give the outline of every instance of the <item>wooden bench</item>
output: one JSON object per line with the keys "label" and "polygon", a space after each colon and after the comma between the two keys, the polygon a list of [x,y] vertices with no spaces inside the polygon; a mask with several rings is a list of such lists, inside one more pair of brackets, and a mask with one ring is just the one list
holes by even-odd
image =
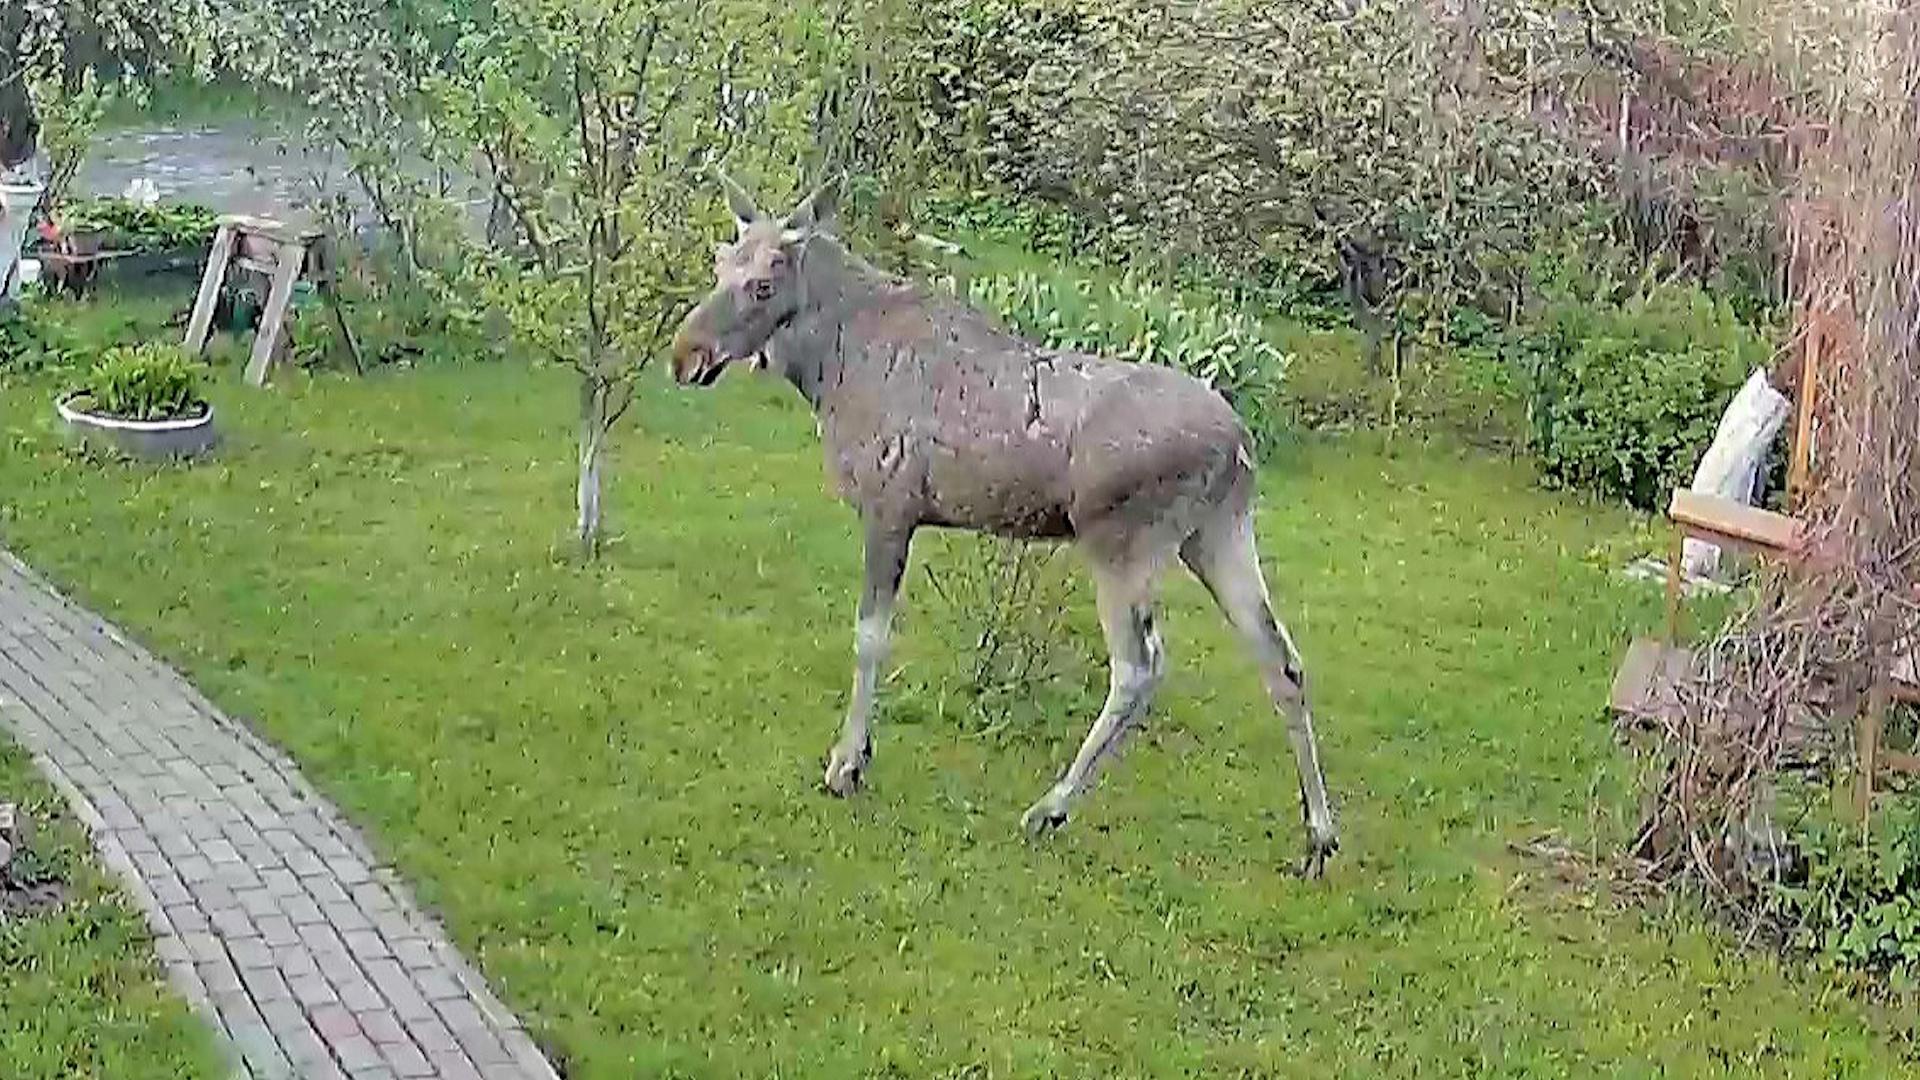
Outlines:
{"label": "wooden bench", "polygon": [[1667,589],[1668,615],[1667,642],[1676,646],[1679,641],[1684,545],[1689,538],[1746,551],[1764,558],[1782,558],[1798,551],[1805,537],[1802,520],[1714,495],[1683,489],[1674,492],[1667,513],[1674,526],[1669,562]]}

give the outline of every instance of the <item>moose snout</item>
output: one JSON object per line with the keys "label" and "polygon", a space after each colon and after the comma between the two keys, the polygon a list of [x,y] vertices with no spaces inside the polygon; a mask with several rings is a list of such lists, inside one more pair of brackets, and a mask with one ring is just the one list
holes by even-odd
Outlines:
{"label": "moose snout", "polygon": [[677,383],[684,385],[693,384],[714,363],[716,356],[715,349],[709,344],[688,333],[683,329],[676,337],[673,343],[673,374]]}

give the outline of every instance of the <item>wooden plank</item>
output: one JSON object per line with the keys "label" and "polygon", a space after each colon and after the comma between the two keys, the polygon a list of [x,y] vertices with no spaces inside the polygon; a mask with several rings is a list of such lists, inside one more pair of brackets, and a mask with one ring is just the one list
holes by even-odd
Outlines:
{"label": "wooden plank", "polygon": [[282,245],[279,263],[245,375],[246,381],[256,387],[264,384],[284,330],[293,290],[304,262],[305,248],[303,244],[290,242]]}
{"label": "wooden plank", "polygon": [[219,292],[235,242],[235,227],[229,224],[222,224],[217,231],[187,329],[184,347],[189,354],[198,356],[205,349]]}
{"label": "wooden plank", "polygon": [[1677,718],[1682,707],[1680,688],[1695,670],[1696,658],[1690,650],[1651,638],[1639,638],[1632,643],[1614,678],[1609,698],[1609,706],[1615,713],[1635,718],[1656,720]]}
{"label": "wooden plank", "polygon": [[1668,516],[1677,524],[1691,531],[1741,542],[1772,552],[1791,552],[1799,547],[1803,534],[1803,524],[1797,519],[1718,496],[1680,488],[1673,493]]}
{"label": "wooden plank", "polygon": [[1797,511],[1805,499],[1810,478],[1811,443],[1817,394],[1819,357],[1824,344],[1824,323],[1821,315],[1817,311],[1809,313],[1807,336],[1803,355],[1795,429],[1791,447],[1788,486],[1789,506]]}
{"label": "wooden plank", "polygon": [[304,246],[322,235],[322,230],[310,227],[296,227],[280,220],[241,214],[222,215],[218,221],[221,226],[230,226],[244,232],[265,237],[278,243],[298,243]]}
{"label": "wooden plank", "polygon": [[1920,755],[1902,752],[1881,750],[1878,757],[1878,764],[1881,768],[1906,775],[1920,775]]}

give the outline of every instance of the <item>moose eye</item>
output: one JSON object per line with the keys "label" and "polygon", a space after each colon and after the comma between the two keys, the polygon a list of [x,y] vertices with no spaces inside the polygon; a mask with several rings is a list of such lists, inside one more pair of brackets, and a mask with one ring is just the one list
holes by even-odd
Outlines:
{"label": "moose eye", "polygon": [[756,301],[763,302],[770,301],[773,297],[775,289],[773,281],[766,279],[756,279],[749,283],[749,293]]}

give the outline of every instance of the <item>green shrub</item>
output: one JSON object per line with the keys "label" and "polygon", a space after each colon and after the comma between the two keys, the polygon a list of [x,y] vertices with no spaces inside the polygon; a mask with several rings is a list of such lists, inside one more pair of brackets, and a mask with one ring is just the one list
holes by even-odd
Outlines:
{"label": "green shrub", "polygon": [[1093,352],[1111,357],[1170,366],[1202,379],[1223,395],[1238,411],[1259,444],[1266,445],[1280,427],[1280,392],[1291,357],[1268,339],[1258,319],[1236,311],[1190,304],[1174,291],[1160,288],[1132,275],[1106,283],[1026,273],[974,277],[966,283],[967,300],[1051,347]]}
{"label": "green shrub", "polygon": [[29,308],[0,305],[0,374],[33,372],[46,365],[48,353],[43,333]]}
{"label": "green shrub", "polygon": [[1818,814],[1804,824],[1795,839],[1799,871],[1789,883],[1774,885],[1769,900],[1770,912],[1784,932],[1789,951],[1829,970],[1859,972],[1887,978],[1896,988],[1920,989],[1920,800],[1902,798],[1877,807],[1869,839],[1863,843],[1858,824]]}
{"label": "green shrub", "polygon": [[74,404],[93,413],[126,420],[148,421],[186,418],[203,414],[207,406],[201,392],[202,366],[177,346],[149,343],[108,349],[82,380]]}
{"label": "green shrub", "polygon": [[1522,330],[1502,334],[1497,345],[1528,399],[1529,444],[1548,480],[1624,499],[1640,508],[1658,509],[1669,490],[1688,483],[1729,401],[1755,368],[1769,365],[1773,350],[1765,331],[1744,324],[1727,301],[1714,299],[1698,286],[1668,283],[1652,287],[1623,303],[1569,297],[1552,301]]}
{"label": "green shrub", "polygon": [[104,235],[105,247],[112,251],[159,252],[199,246],[211,242],[217,227],[217,214],[209,208],[193,204],[161,204],[149,207],[124,199],[103,198],[73,202],[62,207],[56,217],[60,227],[66,233],[99,233]]}

